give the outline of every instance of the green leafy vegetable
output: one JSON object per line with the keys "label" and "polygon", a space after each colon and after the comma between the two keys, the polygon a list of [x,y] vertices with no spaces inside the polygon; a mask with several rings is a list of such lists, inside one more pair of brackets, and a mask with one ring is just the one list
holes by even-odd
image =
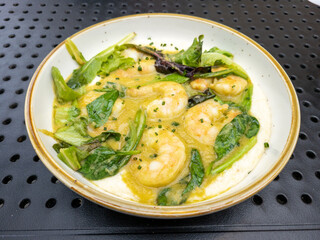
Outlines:
{"label": "green leafy vegetable", "polygon": [[255,145],[257,141],[257,137],[255,136],[253,137],[251,137],[245,145],[239,147],[237,151],[232,155],[228,157],[221,163],[214,167],[211,166],[213,166],[213,162],[210,164],[209,171],[207,171],[213,175],[223,172],[223,171],[232,166],[232,164],[239,160],[241,158]]}
{"label": "green leafy vegetable", "polygon": [[221,159],[238,145],[240,140],[242,136],[247,136],[245,137],[250,138],[254,136],[258,133],[260,125],[256,118],[245,113],[242,113],[234,118],[232,121],[224,126],[218,135],[215,141],[214,149],[216,153],[217,157],[216,161]]}
{"label": "green leafy vegetable", "polygon": [[77,170],[81,168],[81,166],[78,160],[77,155],[77,148],[73,146],[72,146],[68,148],[62,148],[59,153],[58,156],[64,163],[74,170]]}
{"label": "green leafy vegetable", "polygon": [[198,67],[200,62],[202,51],[203,40],[204,36],[202,35],[201,35],[197,38],[199,39],[195,38],[191,46],[185,51],[183,50],[176,54],[172,55],[168,55],[171,61],[181,64],[186,65],[192,67]]}
{"label": "green leafy vegetable", "polygon": [[192,77],[195,79],[196,78],[211,78],[223,76],[227,74],[229,74],[233,72],[233,69],[229,68],[230,69],[227,69],[215,72],[212,72],[200,74],[196,74]]}
{"label": "green leafy vegetable", "polygon": [[206,91],[200,94],[199,94],[189,97],[188,102],[188,107],[190,108],[207,100],[215,97],[216,95],[210,90],[212,89],[207,89]]}
{"label": "green leafy vegetable", "polygon": [[123,98],[124,96],[125,98],[125,93],[127,88],[124,86],[118,83],[112,82],[107,82],[103,89],[96,89],[93,91],[102,92],[109,92],[114,89],[118,90],[119,92],[119,97]]}
{"label": "green leafy vegetable", "polygon": [[69,87],[64,80],[60,72],[57,67],[52,67],[51,72],[54,83],[55,90],[57,98],[59,102],[70,101],[74,100],[81,96],[82,94],[81,90],[77,91],[74,90]]}
{"label": "green leafy vegetable", "polygon": [[71,126],[63,127],[59,129],[54,133],[54,137],[66,143],[70,144],[74,146],[80,146],[87,142],[90,138],[87,133],[87,126],[86,119],[82,118],[75,120]]}
{"label": "green leafy vegetable", "polygon": [[[84,161],[84,163],[80,171],[87,179],[96,180],[102,179],[106,177],[115,176],[121,168],[127,164],[130,158],[130,155],[114,155],[106,154],[106,150],[103,148],[99,148],[94,150],[93,154],[90,154]],[[139,110],[136,114],[134,122],[130,124],[130,131],[127,137],[128,139],[126,143],[120,152],[131,152],[135,150],[142,136],[145,126],[146,117],[143,111]]]}
{"label": "green leafy vegetable", "polygon": [[191,161],[189,166],[190,174],[183,178],[176,184],[168,188],[165,188],[160,191],[157,198],[157,204],[161,206],[167,206],[180,205],[184,203],[188,198],[191,191],[198,187],[202,184],[205,173],[204,172],[204,167],[201,158],[200,154],[197,149],[192,149],[191,154]]}
{"label": "green leafy vegetable", "polygon": [[163,78],[159,79],[159,81],[172,81],[177,83],[182,84],[188,81],[189,79],[190,81],[190,78],[183,76],[177,73],[172,73],[174,74],[167,75]]}
{"label": "green leafy vegetable", "polygon": [[220,65],[224,65],[228,67],[233,69],[233,73],[245,79],[248,79],[248,76],[244,69],[239,65],[234,62],[233,60],[226,56],[222,54],[215,52],[208,52],[202,54],[201,59],[200,66],[204,67],[211,66]]}
{"label": "green leafy vegetable", "polygon": [[80,109],[74,106],[70,106],[72,107],[60,107],[55,109],[54,119],[56,124],[59,126],[65,126],[69,123],[75,120],[75,118],[79,116],[80,114]]}
{"label": "green leafy vegetable", "polygon": [[176,202],[170,201],[170,203],[167,196],[165,195],[172,189],[170,188],[164,188],[164,189],[160,191],[157,197],[157,205],[162,206],[169,206],[180,205]]}
{"label": "green leafy vegetable", "polygon": [[112,137],[117,141],[119,141],[121,136],[121,134],[117,132],[114,131],[114,130],[111,130],[103,132],[101,134],[97,136],[90,139],[87,143],[100,142],[100,143],[104,142],[111,137]]}
{"label": "green leafy vegetable", "polygon": [[99,127],[106,123],[110,115],[114,104],[120,93],[116,90],[111,90],[97,98],[86,106],[90,122],[95,122],[95,127]]}
{"label": "green leafy vegetable", "polygon": [[219,49],[218,47],[214,47],[212,48],[209,50],[204,52],[206,53],[207,52],[214,52],[225,55],[226,56],[232,59],[233,58],[233,54],[227,51]]}
{"label": "green leafy vegetable", "polygon": [[70,88],[75,89],[80,87],[89,83],[95,78],[97,74],[100,70],[103,62],[108,61],[109,56],[113,53],[116,46],[126,43],[135,37],[136,33],[131,33],[114,45],[111,46],[98,54],[92,58],[83,65],[78,69],[74,70],[70,79],[67,83],[67,84]]}
{"label": "green leafy vegetable", "polygon": [[248,112],[250,110],[252,101],[253,86],[254,85],[250,84],[243,94],[242,99],[239,105],[240,105],[243,111]]}
{"label": "green leafy vegetable", "polygon": [[183,195],[190,192],[201,185],[203,181],[204,175],[204,168],[199,151],[195,149],[192,149],[191,154],[191,160],[189,168],[190,170],[191,178],[183,192]]}
{"label": "green leafy vegetable", "polygon": [[173,73],[171,74],[164,76],[166,77],[161,78],[157,78],[153,81],[152,82],[152,83],[156,82],[169,81],[175,82],[181,84],[182,84],[190,80],[190,78],[183,76],[177,73]]}
{"label": "green leafy vegetable", "polygon": [[59,153],[61,148],[67,148],[71,146],[71,145],[65,142],[61,142],[63,141],[59,142],[55,144],[52,146],[54,150],[58,153]]}
{"label": "green leafy vegetable", "polygon": [[67,38],[65,42],[65,47],[66,45],[67,50],[73,59],[80,65],[82,65],[86,63],[87,62],[80,51],[79,51],[77,47],[70,38]]}
{"label": "green leafy vegetable", "polygon": [[112,72],[118,69],[124,69],[124,70],[130,67],[134,66],[135,63],[134,59],[127,57],[129,58],[126,58],[120,54],[120,51],[116,51],[116,49],[113,54],[112,54],[108,57],[107,61],[102,63],[101,68],[99,73],[101,74],[108,75]]}

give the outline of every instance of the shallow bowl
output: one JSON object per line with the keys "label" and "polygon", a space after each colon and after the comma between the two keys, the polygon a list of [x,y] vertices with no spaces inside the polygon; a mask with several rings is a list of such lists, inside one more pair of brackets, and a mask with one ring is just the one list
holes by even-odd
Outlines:
{"label": "shallow bowl", "polygon": [[279,63],[263,48],[250,38],[231,28],[209,20],[190,16],[173,14],[141,14],[112,19],[94,25],[74,34],[71,38],[88,59],[107,47],[115,43],[133,31],[137,33],[134,42],[144,44],[150,43],[150,36],[156,47],[163,43],[170,43],[181,48],[187,48],[194,37],[205,34],[204,49],[208,49],[213,46],[228,50],[234,54],[235,60],[246,70],[254,84],[258,84],[267,97],[271,112],[272,124],[270,143],[270,149],[264,154],[255,168],[243,181],[222,194],[209,200],[187,205],[168,207],[147,205],[123,199],[110,193],[103,191],[61,162],[52,148],[55,141],[51,138],[39,132],[39,129],[52,130],[52,109],[54,97],[53,86],[51,75],[51,67],[55,66],[59,68],[63,76],[67,77],[77,66],[68,53],[63,42],[50,52],[37,69],[29,85],[25,103],[25,119],[30,140],[38,155],[47,168],[63,183],[69,188],[88,199],[103,206],[125,213],[147,217],[162,218],[179,218],[197,216],[221,210],[241,202],[258,192],[273,180],[283,168],[289,159],[294,149],[298,136],[300,124],[300,113],[297,97],[291,82]]}

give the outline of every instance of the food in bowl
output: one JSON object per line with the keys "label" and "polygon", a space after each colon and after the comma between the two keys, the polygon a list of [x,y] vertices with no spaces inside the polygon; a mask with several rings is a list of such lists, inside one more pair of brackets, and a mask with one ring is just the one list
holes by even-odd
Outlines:
{"label": "food in bowl", "polygon": [[254,86],[245,70],[234,61],[232,53],[215,47],[207,50],[202,50],[203,36],[196,37],[188,49],[178,51],[178,46],[171,46],[171,50],[163,50],[169,43],[163,43],[158,47],[154,47],[151,38],[148,46],[129,43],[136,35],[132,33],[114,45],[107,48],[87,61],[70,38],[66,40],[66,47],[72,58],[79,64],[79,68],[74,70],[70,77],[65,81],[57,68],[52,66],[52,75],[56,96],[53,105],[53,132],[42,131],[57,140],[53,147],[62,161],[101,189],[126,199],[146,204],[166,206],[186,204],[202,201],[221,194],[240,182],[255,166],[267,147],[271,126],[270,114],[267,99],[258,86]]}

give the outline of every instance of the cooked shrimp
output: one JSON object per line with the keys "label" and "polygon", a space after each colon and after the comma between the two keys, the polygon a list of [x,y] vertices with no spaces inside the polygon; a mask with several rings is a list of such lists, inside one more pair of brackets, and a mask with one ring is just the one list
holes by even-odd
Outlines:
{"label": "cooked shrimp", "polygon": [[122,78],[126,78],[131,77],[144,75],[149,74],[155,74],[157,73],[155,68],[154,65],[155,60],[142,60],[138,62],[133,66],[125,70],[119,69],[116,74],[118,78],[119,77]]}
{"label": "cooked shrimp", "polygon": [[186,158],[185,147],[182,141],[173,133],[165,129],[156,128],[154,129],[149,129],[144,132],[142,139],[140,143],[144,145],[142,153],[132,157],[132,163],[130,167],[135,178],[143,185],[151,187],[161,187],[167,185],[177,178],[179,174],[182,170],[185,164]]}
{"label": "cooked shrimp", "polygon": [[124,123],[119,125],[117,122],[117,118],[122,114],[124,107],[125,106],[122,99],[117,99],[114,104],[110,115],[107,122],[104,125],[97,128],[91,127],[89,125],[88,130],[89,134],[93,136],[96,136],[107,130],[114,130],[122,134],[126,134],[128,131],[129,125],[128,123]]}
{"label": "cooked shrimp", "polygon": [[118,118],[122,111],[124,107],[124,104],[123,100],[118,98],[115,102],[113,106],[112,111],[110,115],[109,119]]}
{"label": "cooked shrimp", "polygon": [[209,87],[212,83],[214,81],[210,78],[207,79],[203,78],[199,78],[194,80],[190,83],[190,84],[193,89],[201,91],[204,91],[209,88]]}
{"label": "cooked shrimp", "polygon": [[184,124],[188,134],[201,143],[209,145],[213,145],[218,134],[224,125],[231,121],[234,117],[240,113],[239,111],[235,110],[228,110],[228,105],[226,104],[221,105],[217,102],[212,99],[206,101],[191,108],[186,112]]}
{"label": "cooked shrimp", "polygon": [[247,86],[247,81],[244,79],[240,77],[233,75],[229,75],[228,77],[222,78],[218,80],[215,80],[213,84],[209,87],[219,94],[229,96],[235,96],[239,95],[242,91],[244,91]]}
{"label": "cooked shrimp", "polygon": [[129,57],[134,59],[135,61],[136,62],[137,62],[142,59],[145,58],[145,54],[136,50],[132,48],[127,48],[129,49],[125,49],[122,54],[126,57]]}
{"label": "cooked shrimp", "polygon": [[180,84],[173,82],[160,82],[156,83],[137,88],[131,88],[127,89],[127,95],[132,97],[145,98],[153,96],[160,95],[160,97],[154,100],[148,104],[147,109],[148,119],[155,119],[164,118],[169,119],[175,117],[183,112],[186,108],[188,101],[188,97],[184,88]]}

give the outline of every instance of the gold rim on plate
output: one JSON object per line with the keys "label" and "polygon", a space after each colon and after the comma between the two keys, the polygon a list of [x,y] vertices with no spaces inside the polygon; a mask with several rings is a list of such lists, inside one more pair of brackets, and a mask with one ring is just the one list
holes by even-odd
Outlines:
{"label": "gold rim on plate", "polygon": [[203,22],[230,32],[247,41],[265,55],[277,70],[285,84],[289,94],[292,114],[292,122],[288,138],[285,146],[276,164],[263,176],[255,182],[236,193],[231,194],[218,200],[211,199],[198,203],[187,205],[167,207],[147,205],[123,199],[110,194],[110,195],[89,187],[79,181],[63,170],[50,154],[47,152],[40,139],[33,119],[31,105],[32,97],[35,84],[43,67],[51,56],[60,48],[64,45],[64,41],[62,42],[45,57],[35,72],[28,87],[25,103],[25,121],[29,137],[34,148],[39,157],[47,168],[63,183],[75,192],[96,203],[114,210],[138,216],[160,218],[182,218],[202,215],[221,210],[239,203],[247,199],[259,191],[271,182],[281,171],[288,161],[296,145],[300,127],[300,111],[297,97],[293,86],[288,76],[278,62],[273,58],[271,54],[257,43],[245,35],[225,25],[209,20],[192,16],[176,14],[155,13],[139,14],[120,17],[101,22],[84,29],[71,36],[70,39],[97,26],[110,24],[121,21],[128,20],[135,18],[163,17],[176,18]]}

